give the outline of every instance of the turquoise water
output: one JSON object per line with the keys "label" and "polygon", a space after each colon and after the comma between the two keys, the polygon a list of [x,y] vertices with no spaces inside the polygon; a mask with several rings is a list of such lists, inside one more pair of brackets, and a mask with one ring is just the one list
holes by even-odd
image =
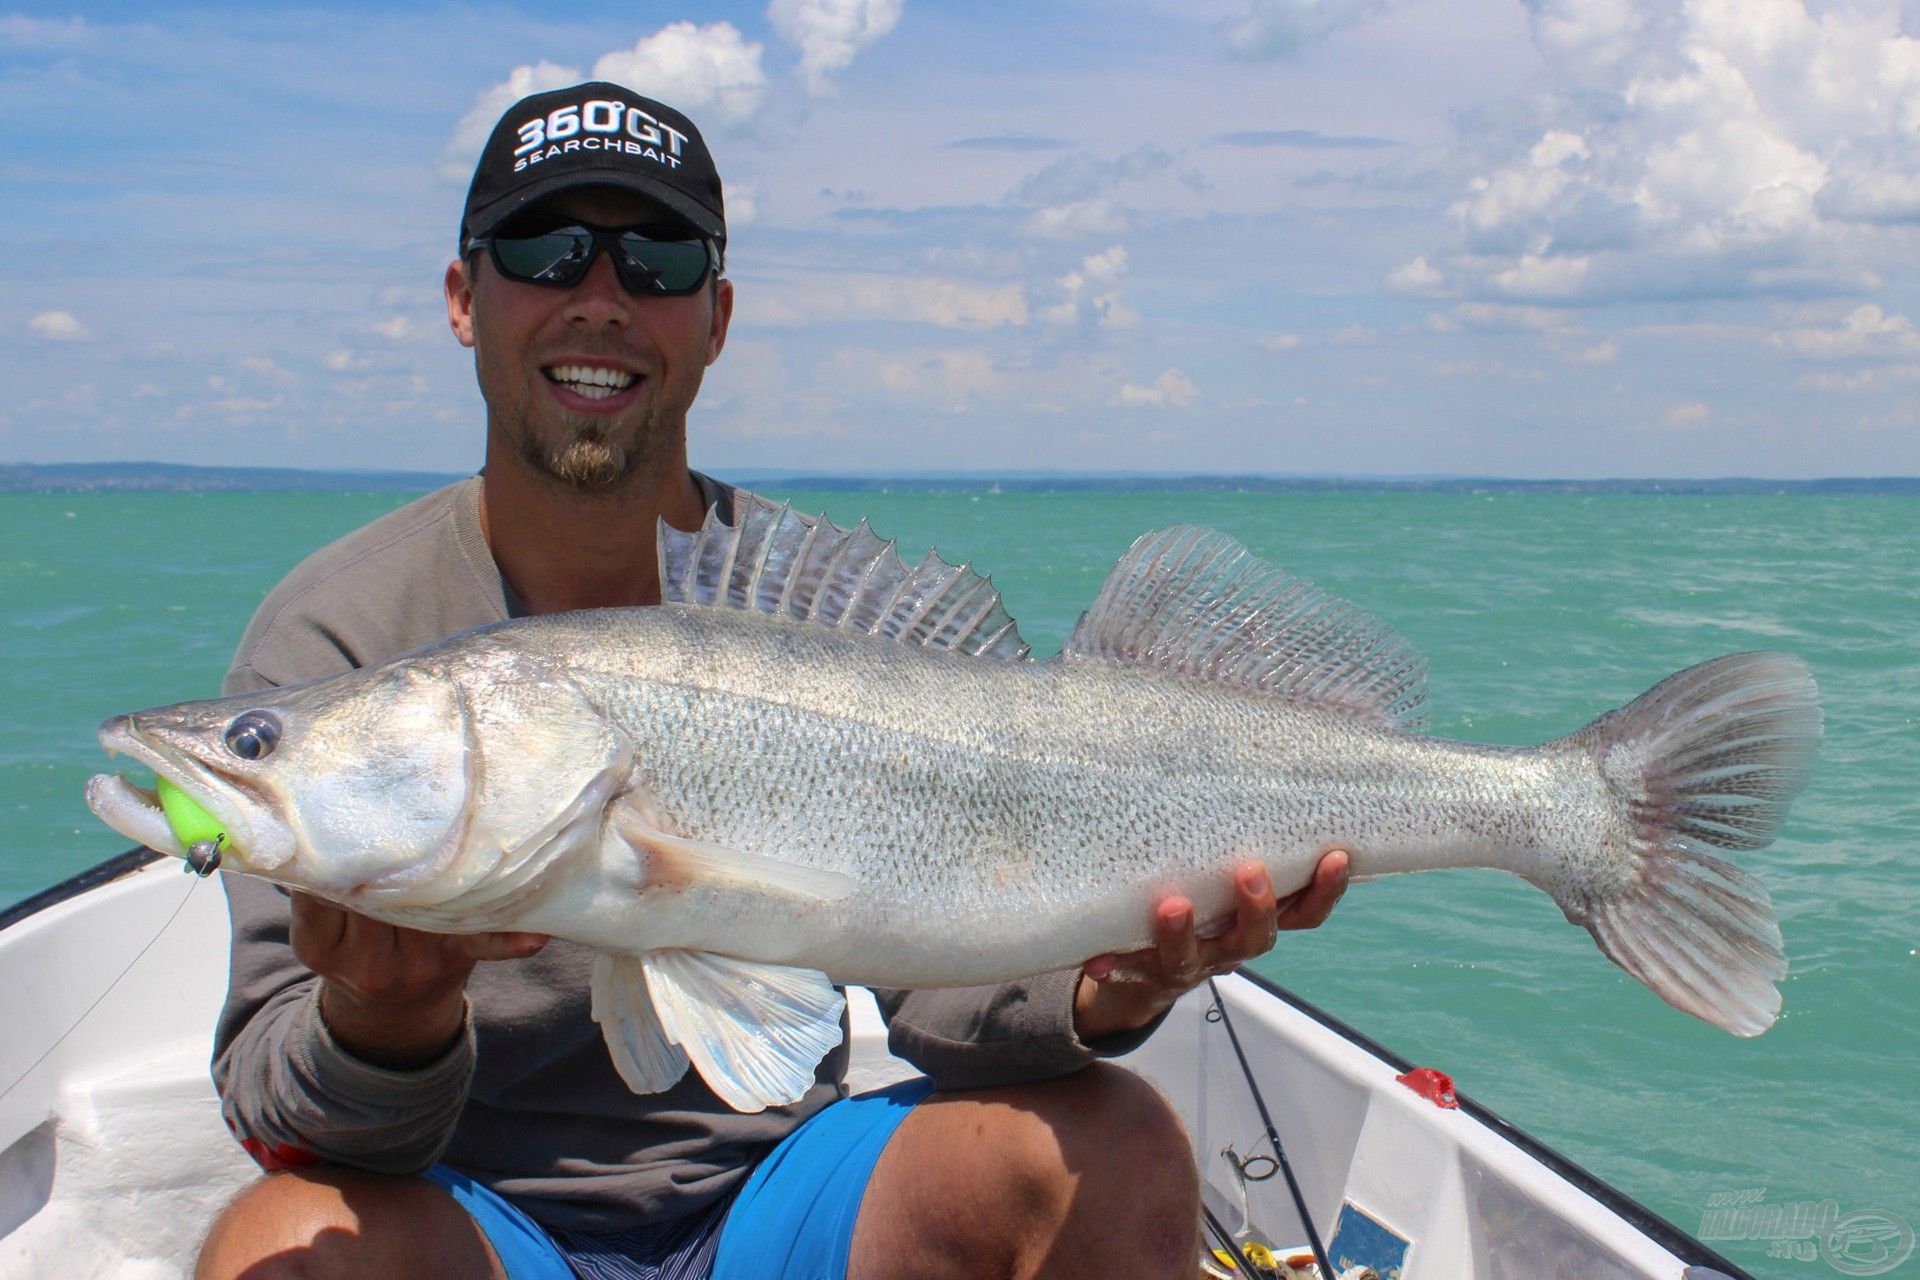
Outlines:
{"label": "turquoise water", "polygon": [[[1582,495],[793,493],[796,504],[848,523],[863,514],[910,550],[932,544],[991,573],[1036,648],[1055,649],[1133,534],[1179,520],[1220,526],[1283,565],[1387,617],[1430,658],[1434,731],[1488,742],[1526,743],[1567,732],[1682,666],[1725,651],[1776,646],[1804,656],[1822,685],[1828,732],[1813,782],[1775,846],[1743,859],[1772,889],[1793,964],[1780,1025],[1744,1042],[1671,1011],[1610,965],[1535,889],[1490,872],[1416,876],[1356,887],[1322,930],[1284,938],[1262,970],[1416,1061],[1449,1071],[1463,1089],[1692,1232],[1714,1198],[1743,1193],[1771,1205],[1834,1199],[1840,1213],[1877,1208],[1920,1227],[1920,868],[1920,501],[1896,498],[1586,496]],[[104,764],[92,731],[107,714],[215,692],[231,648],[258,598],[306,551],[403,501],[396,495],[72,495],[0,495],[0,905],[47,886],[123,847],[84,810],[81,783]],[[1760,1277],[1832,1276],[1829,1264],[1770,1257],[1767,1240],[1716,1243]]]}

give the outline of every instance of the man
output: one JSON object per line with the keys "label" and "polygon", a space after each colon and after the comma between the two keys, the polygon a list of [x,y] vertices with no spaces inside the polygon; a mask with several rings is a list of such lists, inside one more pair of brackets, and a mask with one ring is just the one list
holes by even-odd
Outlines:
{"label": "man", "polygon": [[[587,1010],[587,949],[526,934],[444,936],[399,929],[242,877],[228,877],[235,964],[216,1043],[215,1074],[229,1125],[272,1175],[243,1192],[208,1235],[200,1277],[323,1275],[758,1277],[1191,1276],[1196,1254],[1197,1182],[1187,1141],[1163,1100],[1136,1078],[1097,1060],[1135,1047],[1185,989],[1270,947],[1276,928],[1319,924],[1345,886],[1345,855],[1329,854],[1307,890],[1281,905],[1256,863],[1239,870],[1236,914],[1224,934],[1200,941],[1187,901],[1159,904],[1153,948],[1127,958],[1130,981],[1108,981],[1120,957],[1096,957],[1080,970],[974,990],[877,993],[890,1017],[892,1045],[932,1077],[870,1098],[839,1100],[846,1049],[830,1053],[802,1102],[753,1116],[732,1112],[691,1072],[664,1094],[636,1096],[618,1079]],[[712,506],[731,516],[734,492],[686,466],[685,416],[726,338],[735,292],[721,272],[725,230],[721,185],[698,129],[677,110],[598,82],[523,99],[504,115],[479,162],[445,287],[451,330],[473,352],[488,419],[484,473],[422,499],[315,554],[268,596],[242,642],[226,690],[260,689],[361,666],[467,627],[529,613],[658,602],[656,521],[694,529]]]}

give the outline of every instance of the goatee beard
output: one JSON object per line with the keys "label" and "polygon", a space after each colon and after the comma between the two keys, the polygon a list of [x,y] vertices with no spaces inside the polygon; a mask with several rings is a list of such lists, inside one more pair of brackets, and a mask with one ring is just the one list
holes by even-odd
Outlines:
{"label": "goatee beard", "polygon": [[577,490],[593,490],[611,487],[627,475],[630,464],[626,450],[618,444],[600,437],[596,431],[590,434],[582,434],[555,448],[549,449],[530,439],[523,438],[523,455],[530,464]]}

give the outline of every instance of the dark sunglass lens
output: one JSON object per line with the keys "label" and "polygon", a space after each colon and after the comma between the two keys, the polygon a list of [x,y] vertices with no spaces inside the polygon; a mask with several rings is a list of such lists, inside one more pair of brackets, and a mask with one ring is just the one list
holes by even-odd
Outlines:
{"label": "dark sunglass lens", "polygon": [[703,282],[710,268],[707,243],[699,240],[657,240],[629,232],[620,239],[622,273],[629,288],[637,292],[676,294],[692,292]]}
{"label": "dark sunglass lens", "polygon": [[563,285],[572,284],[582,277],[591,258],[593,245],[591,233],[582,228],[562,228],[538,234],[495,238],[493,245],[497,265],[509,276],[522,281]]}

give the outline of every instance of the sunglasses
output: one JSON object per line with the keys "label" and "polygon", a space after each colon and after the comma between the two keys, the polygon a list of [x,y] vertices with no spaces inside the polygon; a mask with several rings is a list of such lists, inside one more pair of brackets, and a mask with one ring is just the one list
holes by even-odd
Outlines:
{"label": "sunglasses", "polygon": [[485,248],[501,275],[516,281],[560,288],[578,285],[603,250],[610,253],[620,285],[632,294],[646,296],[679,296],[696,292],[723,263],[718,244],[705,238],[657,238],[644,227],[613,228],[571,224],[549,228],[514,230],[488,237],[474,237],[468,241],[467,253]]}

